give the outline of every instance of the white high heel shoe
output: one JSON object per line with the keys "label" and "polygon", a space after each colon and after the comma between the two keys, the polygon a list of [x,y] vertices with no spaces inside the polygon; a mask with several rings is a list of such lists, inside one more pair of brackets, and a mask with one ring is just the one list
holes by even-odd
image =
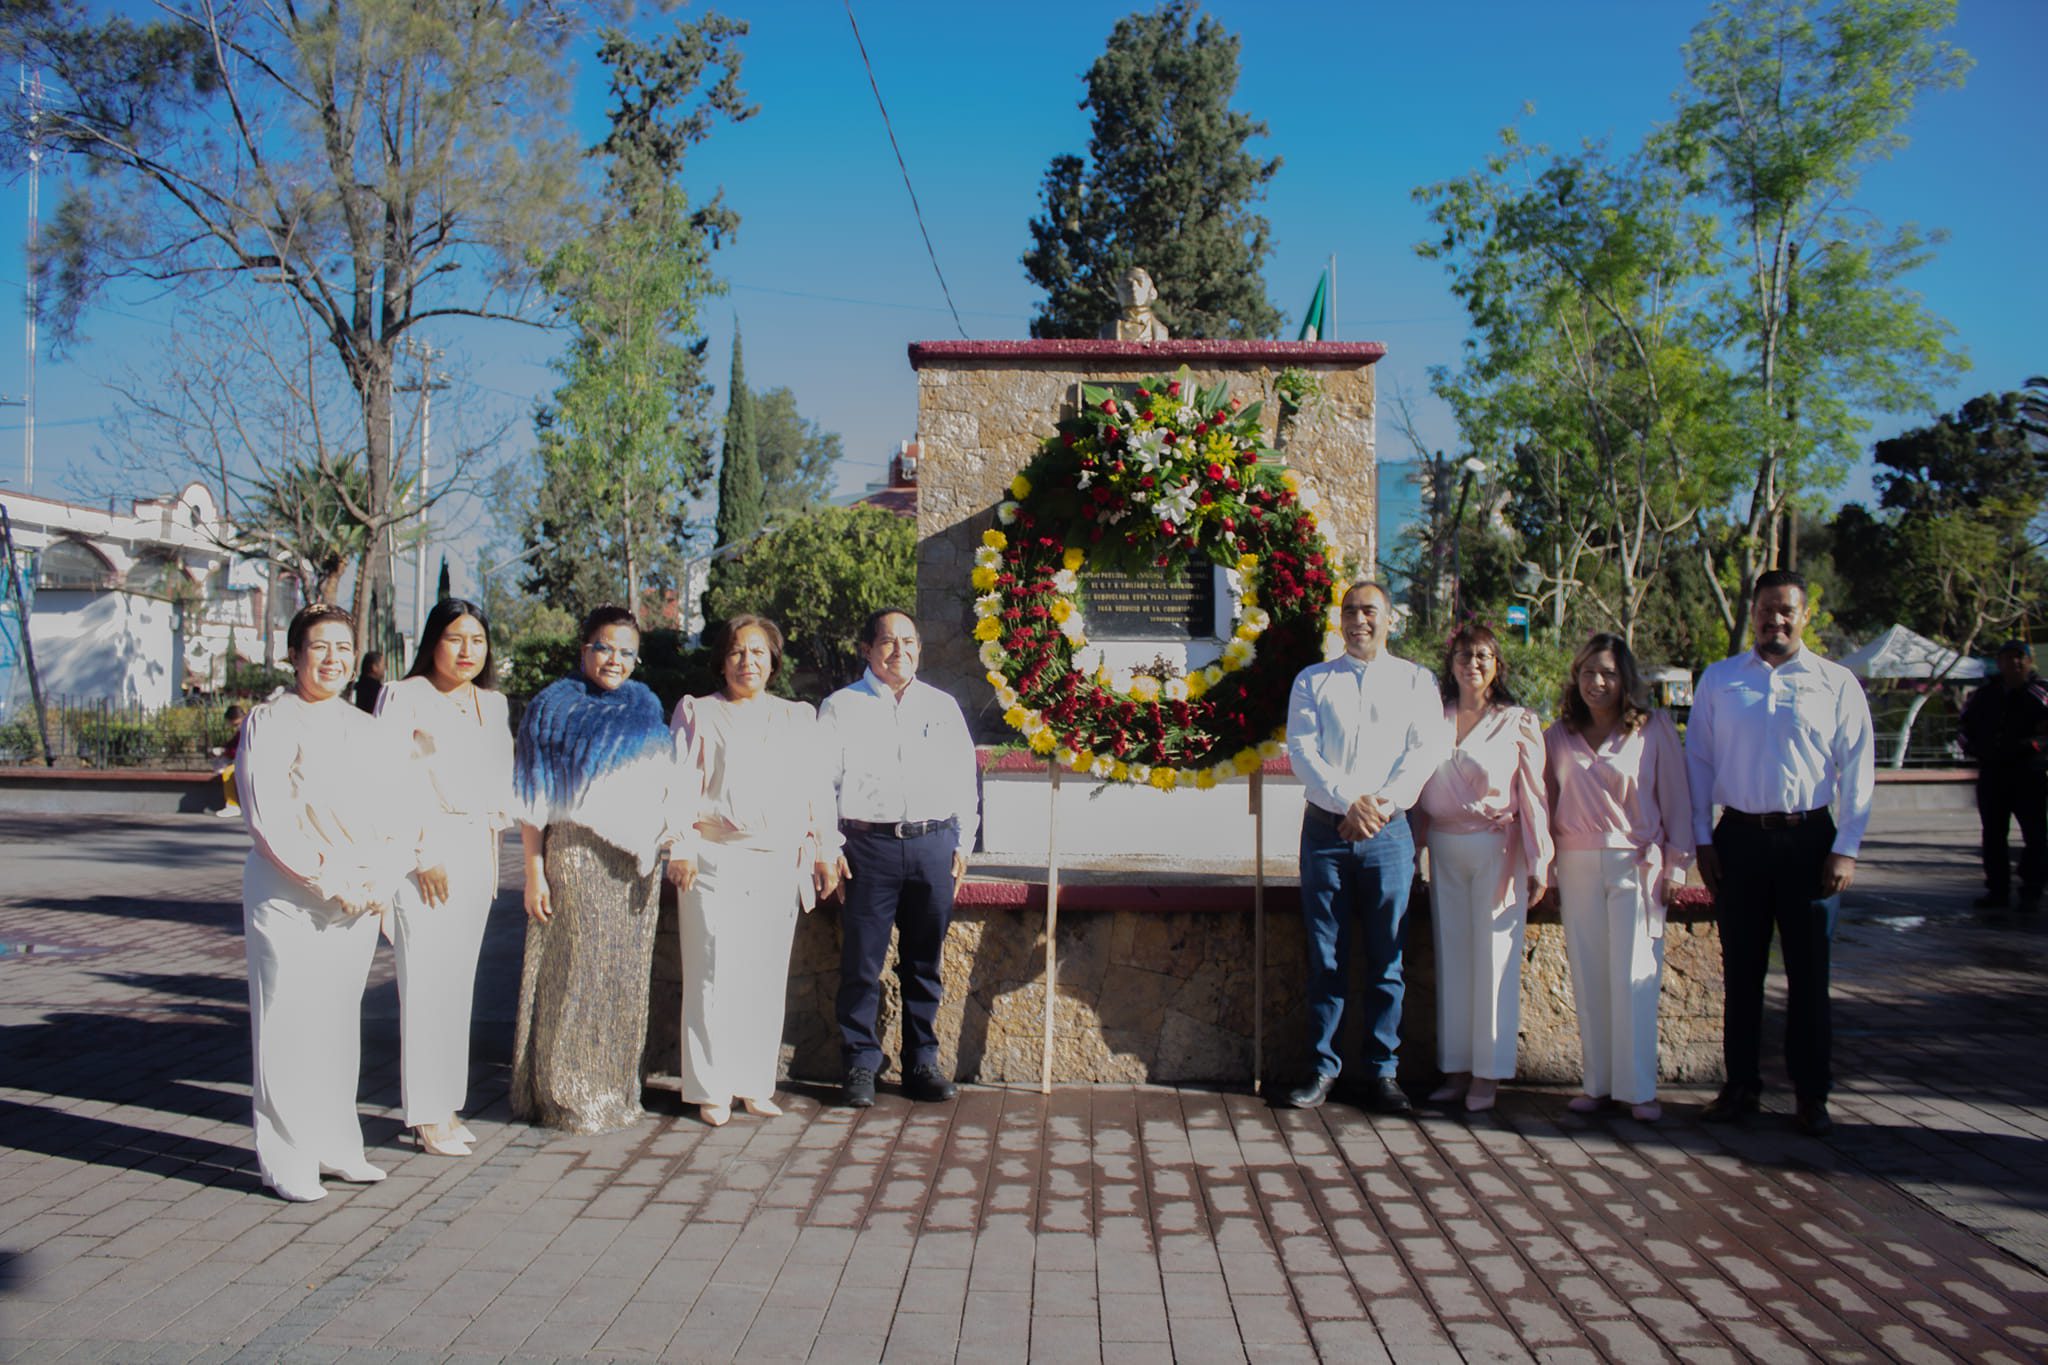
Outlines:
{"label": "white high heel shoe", "polygon": [[758,1117],[771,1117],[780,1116],[784,1111],[771,1099],[742,1098],[739,1102],[749,1114]]}

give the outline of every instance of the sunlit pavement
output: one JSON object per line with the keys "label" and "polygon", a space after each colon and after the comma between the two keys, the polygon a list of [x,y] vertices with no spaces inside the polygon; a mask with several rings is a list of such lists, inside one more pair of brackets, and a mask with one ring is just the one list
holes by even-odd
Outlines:
{"label": "sunlit pavement", "polygon": [[1825,1144],[1791,1132],[1782,1085],[1745,1129],[1701,1127],[1703,1092],[1669,1091],[1661,1125],[1570,1115],[1565,1092],[1510,1087],[1491,1116],[1386,1120],[1337,1103],[1312,1113],[1274,1110],[1252,1095],[1169,1088],[964,1089],[953,1106],[914,1106],[892,1093],[863,1115],[831,1107],[829,1091],[794,1087],[784,1117],[708,1130],[670,1101],[634,1131],[571,1139],[509,1123],[503,1102],[521,924],[515,898],[502,896],[493,917],[477,1019],[476,1156],[445,1161],[398,1147],[394,985],[382,952],[366,1006],[365,1130],[390,1179],[289,1206],[259,1189],[248,1144],[247,1024],[239,907],[242,832],[204,817],[76,822],[0,816],[0,1183],[0,1360],[760,1359],[787,1360],[2041,1359],[2048,1355],[2047,915],[1973,912],[1975,823],[1955,814],[1890,816],[1876,828],[1837,936],[1837,1135]]}

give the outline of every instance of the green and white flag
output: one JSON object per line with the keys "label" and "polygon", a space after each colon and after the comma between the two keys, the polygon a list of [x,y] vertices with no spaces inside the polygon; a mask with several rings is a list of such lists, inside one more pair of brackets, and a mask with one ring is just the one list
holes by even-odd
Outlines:
{"label": "green and white flag", "polygon": [[1329,330],[1328,317],[1328,296],[1329,274],[1327,268],[1320,276],[1297,339],[1303,341],[1316,341],[1326,339]]}

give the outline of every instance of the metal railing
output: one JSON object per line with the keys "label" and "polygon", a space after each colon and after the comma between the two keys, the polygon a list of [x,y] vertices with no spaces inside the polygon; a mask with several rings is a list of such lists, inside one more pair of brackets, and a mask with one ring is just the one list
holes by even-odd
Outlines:
{"label": "metal railing", "polygon": [[[235,727],[224,718],[225,703],[216,700],[151,707],[108,700],[54,695],[45,698],[52,754],[58,768],[188,770],[212,768],[223,762],[217,754],[230,740]],[[0,766],[43,766],[43,755],[33,707],[24,698],[0,720]]]}

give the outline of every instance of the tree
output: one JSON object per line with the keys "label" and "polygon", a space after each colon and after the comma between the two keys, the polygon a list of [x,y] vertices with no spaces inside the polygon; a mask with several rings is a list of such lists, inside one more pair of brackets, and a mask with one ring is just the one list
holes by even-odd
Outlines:
{"label": "tree", "polygon": [[[765,523],[765,503],[752,394],[745,384],[741,339],[736,326],[728,388],[728,409],[720,462],[717,506],[714,523],[714,556],[708,578],[706,601],[730,578],[734,564]],[[707,604],[706,619],[713,617]]]}
{"label": "tree", "polygon": [[1553,580],[1579,584],[1575,596],[1593,622],[1631,641],[1676,553],[1689,547],[1702,514],[1734,493],[1715,431],[1725,382],[1702,327],[1687,305],[1710,273],[1709,224],[1686,206],[1682,183],[1639,156],[1614,165],[1597,146],[1568,157],[1524,144],[1511,128],[1502,134],[1502,149],[1479,172],[1415,192],[1441,234],[1416,248],[1424,257],[1443,261],[1475,328],[1460,372],[1435,371],[1433,385],[1451,405],[1467,445],[1507,486],[1530,553],[1551,567]]}
{"label": "tree", "polygon": [[[541,479],[529,518],[529,544],[550,547],[528,581],[552,581],[585,608],[608,597],[640,609],[647,586],[678,588],[688,532],[682,501],[702,489],[710,468],[709,386],[703,376],[704,341],[698,334],[697,304],[718,288],[708,269],[710,253],[737,221],[718,199],[694,210],[678,181],[685,151],[710,132],[709,109],[743,120],[753,112],[737,103],[738,54],[720,51],[728,91],[678,119],[677,110],[696,90],[704,72],[706,34],[688,25],[654,48],[612,33],[600,54],[613,73],[610,133],[597,150],[609,158],[604,211],[589,235],[561,247],[542,272],[542,282],[563,299],[575,333],[556,367],[566,380],[536,417]],[[719,40],[745,30],[722,22],[713,38]]]}
{"label": "tree", "polygon": [[815,685],[818,696],[859,679],[864,665],[855,643],[856,626],[874,609],[910,601],[915,595],[916,531],[911,520],[872,506],[821,508],[764,537],[729,562],[729,573],[706,596],[706,620],[719,621],[743,611],[759,612],[775,620],[785,635],[787,661]]}
{"label": "tree", "polygon": [[1250,138],[1266,135],[1266,126],[1228,107],[1237,82],[1239,41],[1191,0],[1172,0],[1155,11],[1121,18],[1085,78],[1093,128],[1086,161],[1069,153],[1054,157],[1043,181],[1043,213],[1029,224],[1033,245],[1022,258],[1028,278],[1048,295],[1031,323],[1033,337],[1093,337],[1119,314],[1116,283],[1131,266],[1147,268],[1160,292],[1156,312],[1177,336],[1267,338],[1277,329],[1281,316],[1265,297],[1261,271],[1269,249],[1267,220],[1250,210],[1282,163],[1260,160],[1245,149]]}
{"label": "tree", "polygon": [[793,391],[785,387],[751,394],[752,415],[756,430],[757,461],[762,484],[764,515],[772,520],[780,514],[806,511],[827,502],[833,491],[835,468],[843,453],[840,437],[801,417]]}
{"label": "tree", "polygon": [[1739,440],[1753,455],[1738,524],[1706,552],[1731,564],[1735,592],[1720,595],[1721,614],[1734,642],[1747,630],[1747,604],[1756,576],[1779,561],[1781,515],[1796,492],[1832,486],[1859,450],[1866,423],[1858,411],[1910,412],[1927,408],[1929,385],[1960,367],[1943,323],[1925,310],[1901,279],[1927,258],[1931,241],[1909,227],[1887,234],[1854,200],[1863,168],[1906,143],[1902,128],[1921,95],[1961,83],[1969,59],[1934,35],[1954,21],[1954,0],[1725,0],[1694,32],[1683,52],[1688,82],[1675,120],[1655,141],[1656,152],[1725,213],[1721,283],[1710,302],[1710,313],[1727,347],[1744,361],[1730,397]]}

